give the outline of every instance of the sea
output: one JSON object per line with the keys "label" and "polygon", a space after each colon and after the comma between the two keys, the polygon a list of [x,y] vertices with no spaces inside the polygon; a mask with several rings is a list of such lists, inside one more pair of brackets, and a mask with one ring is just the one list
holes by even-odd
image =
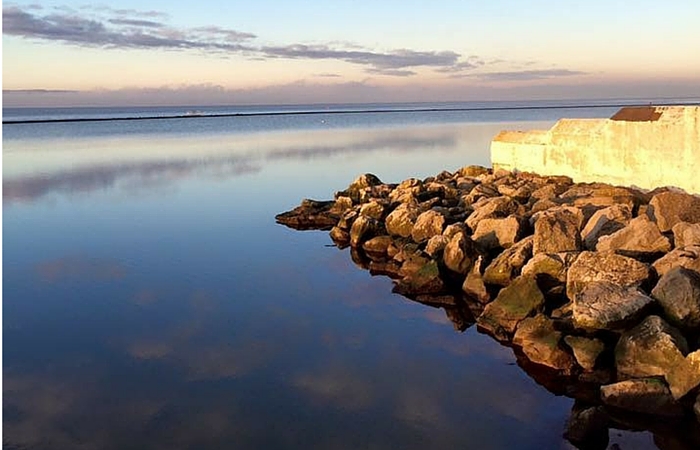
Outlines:
{"label": "sea", "polygon": [[[629,100],[580,101],[127,108],[4,108],[2,133],[3,317],[2,444],[5,449],[514,449],[575,449],[562,437],[574,400],[548,391],[518,366],[513,351],[473,328],[457,331],[442,309],[426,306],[392,293],[392,281],[355,266],[348,251],[334,247],[326,231],[294,231],[275,223],[274,215],[297,206],[303,198],[330,199],[362,173],[373,173],[386,182],[425,177],[475,164],[489,166],[489,141],[503,129],[548,129],[558,118],[610,117],[622,104],[687,103],[689,99],[639,99]],[[610,429],[610,445],[620,449],[657,449],[651,432]]]}

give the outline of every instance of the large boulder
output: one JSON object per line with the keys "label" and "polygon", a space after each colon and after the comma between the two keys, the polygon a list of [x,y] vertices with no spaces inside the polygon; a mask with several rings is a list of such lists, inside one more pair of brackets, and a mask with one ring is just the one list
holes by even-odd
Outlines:
{"label": "large boulder", "polygon": [[594,369],[598,358],[605,348],[604,342],[595,338],[589,338],[581,336],[576,336],[570,335],[564,337],[564,341],[572,350],[575,358],[579,365],[585,370],[590,371]]}
{"label": "large boulder", "polygon": [[388,233],[393,236],[410,237],[415,223],[418,217],[419,209],[415,204],[409,203],[402,203],[393,210],[385,219],[385,225]]}
{"label": "large boulder", "polygon": [[673,250],[654,262],[652,265],[658,275],[662,276],[675,267],[683,267],[696,272],[700,273],[700,245],[692,245]]}
{"label": "large boulder", "polygon": [[375,175],[368,173],[360,176],[353,181],[346,190],[336,194],[336,197],[345,196],[350,197],[355,204],[362,202],[365,198],[365,193],[373,187],[382,184],[381,180]]}
{"label": "large boulder", "polygon": [[535,316],[523,319],[518,325],[512,341],[513,344],[521,347],[524,354],[530,361],[562,372],[566,374],[570,374],[575,364],[572,356],[563,349],[560,344],[562,333],[554,329],[553,322],[543,314],[539,314]]}
{"label": "large boulder", "polygon": [[377,200],[371,200],[368,202],[363,204],[360,208],[360,214],[365,216],[370,217],[376,220],[383,220],[386,209],[386,205],[384,203]]}
{"label": "large boulder", "polygon": [[443,262],[448,269],[454,272],[465,276],[469,271],[478,255],[476,251],[474,242],[464,232],[454,234],[445,247],[443,253]]}
{"label": "large boulder", "polygon": [[510,284],[512,280],[520,274],[522,268],[532,256],[533,237],[529,236],[503,252],[494,259],[486,268],[483,275],[484,283],[503,286]]}
{"label": "large boulder", "polygon": [[335,201],[320,201],[308,199],[304,199],[300,205],[292,210],[276,215],[275,218],[277,222],[294,229],[301,230],[330,230],[337,224],[340,218],[340,214],[333,209]]}
{"label": "large boulder", "polygon": [[422,213],[418,216],[411,232],[411,236],[414,242],[420,243],[426,241],[432,237],[437,235],[441,235],[445,226],[445,216],[434,210],[429,210]]}
{"label": "large boulder", "polygon": [[692,245],[700,245],[700,223],[679,222],[673,226],[672,230],[674,239],[674,245],[676,248],[680,248]]}
{"label": "large boulder", "polygon": [[700,350],[687,355],[685,359],[674,366],[666,376],[672,394],[675,399],[679,399],[685,396],[686,394],[700,386]]}
{"label": "large boulder", "polygon": [[350,244],[352,247],[356,247],[362,244],[366,240],[374,236],[374,235],[379,228],[379,224],[377,220],[367,216],[360,215],[353,223],[350,232]]}
{"label": "large boulder", "polygon": [[385,235],[381,235],[372,238],[366,241],[362,245],[362,247],[365,252],[371,258],[379,258],[383,259],[387,257],[387,252],[389,247],[392,243],[392,237]]}
{"label": "large boulder", "polygon": [[583,214],[578,208],[566,207],[560,207],[547,210],[537,214],[534,218],[534,241],[533,254],[546,253],[555,253],[581,250],[581,242],[580,231],[583,221]]}
{"label": "large boulder", "polygon": [[630,206],[625,204],[616,204],[597,211],[593,214],[586,224],[581,233],[584,248],[588,250],[594,250],[600,238],[613,233],[625,227],[632,218],[632,211]]}
{"label": "large boulder", "polygon": [[681,222],[700,223],[700,197],[677,191],[664,191],[653,196],[649,203],[648,214],[657,224],[661,232],[671,231],[674,225]]}
{"label": "large boulder", "polygon": [[425,189],[421,180],[410,178],[403,181],[390,192],[388,196],[389,200],[393,203],[415,203],[418,196]]}
{"label": "large boulder", "polygon": [[427,294],[439,294],[445,292],[445,286],[440,274],[439,268],[437,262],[417,255],[408,258],[402,265],[400,270],[400,274],[403,278],[398,281],[394,288],[394,292],[410,297]]}
{"label": "large boulder", "polygon": [[609,235],[605,236],[599,238],[596,248],[599,251],[613,251],[619,254],[636,258],[648,258],[665,253],[671,250],[671,244],[668,238],[662,235],[657,225],[646,216],[640,216],[631,220],[627,226]]}
{"label": "large boulder", "polygon": [[623,286],[639,286],[646,282],[650,276],[649,267],[645,264],[632,258],[616,254],[584,251],[578,257],[572,264],[567,275],[567,285],[566,290],[568,299],[572,299],[588,284],[595,281],[608,281]]}
{"label": "large boulder", "polygon": [[680,417],[684,415],[683,407],[674,400],[667,385],[661,380],[657,378],[642,378],[633,380],[627,380],[603,386],[600,389],[602,401],[605,405],[637,413],[663,416]]}
{"label": "large boulder", "polygon": [[627,378],[657,376],[666,376],[676,364],[684,362],[684,355],[688,353],[688,345],[685,339],[679,331],[668,324],[658,316],[652,315],[647,317],[638,325],[622,334],[615,348],[615,362],[619,378]]}
{"label": "large boulder", "polygon": [[653,303],[653,299],[634,286],[621,286],[611,281],[595,281],[584,286],[584,288],[575,295],[573,302],[573,321],[576,328],[589,329],[611,329],[616,330],[625,328],[637,322]]}
{"label": "large boulder", "polygon": [[675,267],[664,274],[660,279],[651,293],[663,308],[665,316],[671,324],[686,330],[696,332],[700,331],[700,273],[681,267]]}
{"label": "large boulder", "polygon": [[522,274],[535,276],[541,288],[548,290],[566,283],[568,269],[578,256],[577,252],[555,253],[557,254],[540,253],[533,256],[522,269]]}
{"label": "large boulder", "polygon": [[514,332],[519,322],[528,317],[542,311],[544,307],[544,297],[538,287],[534,278],[520,276],[508,286],[501,290],[495,300],[487,305],[477,320],[478,327],[500,340],[508,340]]}
{"label": "large boulder", "polygon": [[473,205],[475,209],[466,220],[466,223],[471,230],[475,230],[479,222],[484,219],[491,218],[504,218],[518,212],[520,207],[518,203],[510,197],[504,196],[482,199]]}
{"label": "large boulder", "polygon": [[520,238],[524,232],[523,220],[516,216],[512,215],[506,218],[489,218],[481,220],[474,231],[472,238],[477,244],[482,251],[488,251],[499,248],[508,248],[515,244]]}

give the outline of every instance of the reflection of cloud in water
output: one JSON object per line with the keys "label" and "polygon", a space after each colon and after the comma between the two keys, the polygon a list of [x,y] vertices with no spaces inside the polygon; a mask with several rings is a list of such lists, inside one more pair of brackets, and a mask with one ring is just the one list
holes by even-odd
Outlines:
{"label": "reflection of cloud in water", "polygon": [[361,410],[367,408],[373,403],[375,395],[373,391],[376,386],[370,379],[366,378],[367,374],[359,373],[351,367],[333,365],[318,371],[299,374],[292,379],[293,386],[311,395],[313,399],[347,410]]}
{"label": "reflection of cloud in water", "polygon": [[46,282],[59,282],[68,279],[82,279],[90,281],[95,281],[121,279],[126,275],[127,268],[119,262],[115,260],[91,258],[79,256],[70,256],[37,263],[35,267],[42,280]]}
{"label": "reflection of cloud in water", "polygon": [[[220,180],[261,171],[267,165],[280,161],[328,158],[344,155],[384,152],[430,151],[437,149],[456,149],[470,135],[457,126],[427,126],[423,127],[387,129],[319,130],[301,132],[271,133],[264,135],[223,136],[200,140],[186,139],[143,144],[144,137],[124,138],[116,142],[96,140],[89,149],[81,148],[87,145],[76,140],[75,148],[69,146],[45,149],[46,143],[33,144],[42,147],[38,150],[28,145],[26,149],[9,149],[4,162],[3,197],[5,203],[32,201],[50,194],[77,194],[119,188],[128,191],[148,189],[175,183],[180,180],[198,177],[213,180]],[[165,151],[162,147],[167,144],[172,146],[172,151]]]}

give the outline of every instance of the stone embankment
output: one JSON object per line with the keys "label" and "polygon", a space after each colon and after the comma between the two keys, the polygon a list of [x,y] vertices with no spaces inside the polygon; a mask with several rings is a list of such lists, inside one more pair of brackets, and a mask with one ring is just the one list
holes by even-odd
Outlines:
{"label": "stone embankment", "polygon": [[398,184],[386,184],[370,173],[361,176],[329,202],[306,200],[297,209],[278,215],[276,221],[296,229],[329,229],[331,239],[341,248],[350,246],[353,259],[372,273],[387,275],[395,280],[395,292],[428,305],[443,307],[457,328],[463,329],[475,322],[479,330],[514,348],[520,365],[551,390],[577,399],[566,436],[575,444],[587,441],[620,411],[664,421],[690,423],[692,443],[697,443],[700,405],[700,198],[675,189],[663,188],[649,192],[599,183],[573,183],[570,178],[498,171],[472,166],[420,180],[411,178]]}

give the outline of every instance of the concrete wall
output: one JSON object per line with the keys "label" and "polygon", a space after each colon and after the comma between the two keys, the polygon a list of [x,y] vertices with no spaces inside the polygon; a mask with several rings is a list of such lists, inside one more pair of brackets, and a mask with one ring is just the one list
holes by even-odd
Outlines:
{"label": "concrete wall", "polygon": [[578,182],[603,182],[651,189],[662,186],[676,186],[693,193],[700,193],[700,107],[673,107],[633,107],[623,108],[610,119],[561,119],[550,130],[516,131],[504,131],[497,135],[491,143],[491,159],[494,169],[503,169],[533,172],[545,175],[568,175]]}

